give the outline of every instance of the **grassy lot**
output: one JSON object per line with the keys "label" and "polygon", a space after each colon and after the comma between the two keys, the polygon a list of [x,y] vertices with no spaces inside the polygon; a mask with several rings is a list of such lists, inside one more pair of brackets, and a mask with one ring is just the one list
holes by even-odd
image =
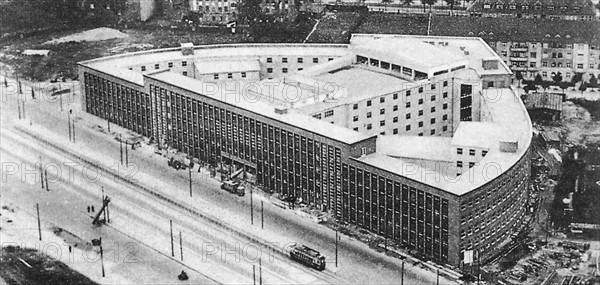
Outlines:
{"label": "grassy lot", "polygon": [[[0,276],[9,284],[97,284],[85,276],[71,269],[63,263],[53,259],[32,249],[17,248],[11,246],[3,248],[0,257]],[[33,267],[29,268],[22,263],[19,259],[20,258]]]}
{"label": "grassy lot", "polygon": [[[175,47],[184,42],[191,42],[195,44],[234,43],[246,41],[243,33],[232,35],[228,29],[218,29],[212,28],[194,32],[163,29],[148,29],[124,30],[129,36],[128,38],[94,42],[74,42],[52,45],[44,44],[46,41],[82,31],[74,30],[54,33],[49,35],[42,34],[8,40],[0,40],[0,44],[4,44],[5,48],[0,51],[0,62],[11,66],[14,72],[18,73],[21,78],[25,78],[30,80],[43,81],[50,79],[58,75],[73,78],[77,77],[76,62],[108,55],[157,48]],[[25,56],[20,53],[26,49],[47,49],[51,51],[50,55],[46,57],[36,56]]]}
{"label": "grassy lot", "polygon": [[423,35],[427,33],[427,28],[428,20],[427,16],[402,14],[398,15],[394,14],[374,13],[370,13],[365,19],[359,30],[360,33],[371,33],[394,34],[412,34]]}
{"label": "grassy lot", "polygon": [[355,33],[362,22],[364,15],[358,12],[340,12],[325,15],[321,20],[315,31],[308,40],[309,43],[347,43],[351,33]]}

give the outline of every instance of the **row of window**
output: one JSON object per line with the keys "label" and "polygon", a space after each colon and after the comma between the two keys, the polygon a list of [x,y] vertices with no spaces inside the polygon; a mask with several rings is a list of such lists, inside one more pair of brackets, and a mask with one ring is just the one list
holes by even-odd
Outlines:
{"label": "row of window", "polygon": [[[216,80],[220,79],[220,74],[215,73],[213,76],[214,79]],[[240,75],[241,78],[245,78],[247,77],[247,73],[245,72],[241,72]],[[228,73],[226,74],[228,79],[233,79],[233,73]]]}
{"label": "row of window", "polygon": [[[436,95],[431,95],[430,97],[430,101],[432,102],[436,101]],[[368,107],[372,106],[372,100],[367,100],[366,102],[366,106]],[[353,103],[353,110],[358,110],[359,106],[359,103],[355,103],[354,105]],[[443,92],[442,95],[443,98],[448,98],[448,92]],[[398,94],[396,93],[392,95],[394,100],[395,100],[399,98]],[[411,90],[407,90],[406,92],[406,96],[409,97],[411,96]],[[419,105],[423,104],[425,102],[424,101],[421,97],[418,101]],[[385,97],[380,97],[380,103],[385,103]],[[423,93],[423,87],[419,87],[418,91],[419,93]],[[406,104],[406,108],[410,108],[411,105],[409,101]],[[435,90],[435,84],[431,84],[431,90]],[[394,105],[394,111],[398,110],[397,109],[397,105]],[[444,81],[444,86],[447,86],[447,81]]]}
{"label": "row of window", "polygon": [[359,55],[357,55],[356,60],[358,64],[362,64],[371,66],[399,73],[412,78],[413,76],[417,80],[425,79],[428,78],[427,73],[421,72],[405,66],[398,65],[384,61]]}
{"label": "row of window", "polygon": [[[155,65],[154,63],[154,69],[156,70],[160,69],[161,66],[160,63],[156,63]],[[168,62],[167,64],[168,68],[173,68],[174,64],[173,62]],[[187,61],[182,61],[180,65],[184,67],[187,66]],[[141,66],[140,69],[143,72],[147,71],[147,70],[146,66]],[[133,70],[133,67],[130,67],[129,70]]]}
{"label": "row of window", "polygon": [[[373,124],[370,123],[366,124],[366,130],[370,130],[372,129],[372,125]],[[424,127],[424,123],[425,122],[421,121],[417,124],[419,128],[420,128]],[[410,124],[405,126],[405,131],[410,131],[412,127],[411,126]],[[430,120],[431,125],[434,125],[436,122],[435,117]],[[385,126],[385,120],[381,120],[379,124],[381,126]],[[443,126],[441,131],[446,132],[447,130],[447,126]],[[394,129],[393,130],[393,134],[398,134],[398,129],[396,128]],[[435,129],[432,129],[430,132],[431,135],[435,135]],[[359,131],[359,127],[356,127],[352,129],[355,131]],[[443,118],[444,121],[447,120],[447,115],[444,115]],[[385,132],[381,132],[380,134],[385,135]],[[398,120],[394,120],[395,123]]]}
{"label": "row of window", "polygon": [[[230,155],[257,162],[257,181],[267,189],[303,197],[307,200],[325,204],[334,209],[334,213],[353,223],[378,232],[385,230],[388,234],[425,253],[429,253],[443,259],[447,258],[448,234],[448,201],[432,194],[385,179],[344,164],[344,174],[342,174],[341,149],[298,134],[293,130],[288,130],[256,120],[232,108],[219,108],[212,105],[210,99],[202,100],[182,95],[151,84],[149,96],[136,91],[135,96],[140,98],[138,102],[114,102],[120,108],[127,106],[140,106],[140,101],[150,103],[149,97],[154,96],[156,103],[151,107],[158,112],[144,116],[154,116],[156,128],[164,123],[163,130],[171,143],[185,151],[190,151],[199,157],[215,159],[223,154],[216,149],[226,150]],[[105,80],[95,79],[86,74],[86,96],[94,94],[97,99],[104,100],[108,96],[115,98],[124,89]],[[123,117],[134,115],[135,109],[129,109]],[[372,176],[380,184],[366,182]],[[94,104],[106,105],[105,102],[89,101]],[[157,136],[162,135],[157,132],[148,135]],[[325,114],[333,116],[333,110]],[[388,203],[389,199],[400,201]],[[394,189],[396,184],[403,189]],[[399,222],[392,221],[396,216]],[[343,178],[345,187],[341,187]]]}
{"label": "row of window", "polygon": [[395,239],[407,247],[433,257],[437,260],[443,260],[447,258],[449,221],[448,217],[449,207],[448,200],[414,187],[383,177],[360,168],[344,164],[342,169],[343,173],[343,188],[349,190],[343,192],[342,201],[344,208],[342,215],[342,220],[385,236]]}
{"label": "row of window", "polygon": [[[270,67],[268,68],[267,69],[267,73],[271,74],[272,73],[274,72],[274,69]],[[282,68],[281,71],[283,73],[288,73],[289,71],[289,69],[287,68]],[[296,70],[300,71],[304,69],[303,68],[299,68]]]}
{"label": "row of window", "polygon": [[[304,63],[304,58],[300,57],[297,58],[297,63]],[[286,57],[281,57],[282,63],[288,63],[288,58]],[[267,57],[266,62],[269,63],[273,63],[273,58],[271,57]],[[312,60],[313,63],[319,63],[319,58],[315,57],[313,57]],[[329,61],[331,61],[335,58],[328,58]]]}
{"label": "row of window", "polygon": [[[359,121],[359,117],[360,116],[357,115],[353,116],[353,122],[357,122]],[[434,105],[430,110],[431,114],[436,112],[436,108]],[[372,114],[371,112],[367,112],[366,114],[366,118],[372,118]],[[406,119],[411,119],[411,113],[404,114]],[[423,110],[419,110],[418,112],[418,116],[423,116],[424,114]],[[397,116],[392,118],[394,123],[398,122],[398,117]],[[443,105],[443,109],[446,110],[448,106],[447,102]],[[447,120],[447,114],[443,114],[443,121]],[[380,112],[381,115],[385,114],[385,109],[381,109]],[[313,116],[320,119],[320,114]],[[398,109],[394,109],[395,112]]]}
{"label": "row of window", "polygon": [[[528,5],[519,5],[511,4],[507,5],[501,4],[496,4],[492,6],[491,4],[484,4],[483,7],[485,9],[490,9],[493,7],[497,10],[509,9],[510,10],[515,10],[519,9],[525,11],[530,10],[533,6],[533,10],[539,10],[543,9],[541,4],[537,4],[532,6]],[[549,6],[545,6],[546,9],[551,11],[556,9],[555,8],[562,10],[560,11],[566,11],[568,10],[568,6],[560,6],[556,7],[552,5],[547,5]],[[579,6],[573,6],[572,9],[573,11],[577,11],[581,10]]]}
{"label": "row of window", "polygon": [[[474,149],[469,149],[469,156],[475,156],[476,154],[476,150]],[[457,155],[463,155],[463,148],[457,148]],[[482,150],[481,152],[481,156],[483,157],[489,152],[486,150]]]}

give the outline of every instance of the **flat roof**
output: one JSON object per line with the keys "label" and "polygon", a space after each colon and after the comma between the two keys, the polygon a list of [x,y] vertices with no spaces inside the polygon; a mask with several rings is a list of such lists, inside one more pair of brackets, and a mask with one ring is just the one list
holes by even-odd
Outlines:
{"label": "flat roof", "polygon": [[408,87],[409,82],[412,88],[413,83],[398,77],[383,73],[376,72],[359,66],[348,66],[348,67],[319,75],[315,77],[319,80],[346,89],[348,100],[353,101],[361,98],[365,98],[400,90]]}
{"label": "flat roof", "polygon": [[430,69],[446,65],[456,65],[465,60],[466,58],[463,53],[441,48],[437,46],[427,43],[414,37],[390,37],[386,35],[353,36],[350,41],[352,47],[358,54],[364,53],[371,54],[377,57],[377,59],[384,60],[402,65],[407,62],[411,68],[418,69],[422,72],[428,72]]}
{"label": "flat roof", "polygon": [[[353,34],[351,40],[351,45],[354,43],[367,43],[375,38],[379,40],[385,40],[388,46],[401,46],[408,38],[412,41],[420,41],[425,45],[423,51],[428,50],[439,53],[439,54],[452,59],[463,59],[468,60],[470,67],[475,69],[480,75],[505,74],[512,74],[511,70],[489,45],[480,38],[472,37],[458,37],[436,36],[407,35],[385,34],[378,35],[366,34]],[[482,59],[493,59],[499,61],[499,69],[495,70],[486,70],[482,68]],[[436,56],[431,62],[444,62],[444,59]],[[415,53],[417,59],[420,60],[421,53]],[[445,59],[448,63],[449,59]]]}
{"label": "flat roof", "polygon": [[159,62],[184,60],[193,61],[204,58],[220,58],[230,61],[238,60],[241,61],[252,59],[258,60],[260,56],[272,55],[309,56],[325,55],[330,56],[344,56],[349,54],[348,45],[344,44],[218,44],[216,45],[208,45],[194,46],[194,54],[187,55],[183,55],[180,47],[160,49],[121,54],[110,56],[79,62],[80,65],[84,65],[115,76],[139,85],[143,85],[143,73],[135,71],[128,70],[128,67],[146,64],[154,64]]}
{"label": "flat roof", "polygon": [[498,140],[503,137],[502,130],[498,125],[491,122],[483,122],[463,121],[458,124],[451,141],[451,144],[459,147],[464,146],[468,147],[489,148],[498,145]]}
{"label": "flat roof", "polygon": [[[361,65],[353,65],[347,56],[352,54],[347,45],[252,44],[244,45],[220,45],[195,47],[195,54],[191,56],[182,55],[180,48],[158,50],[108,57],[79,63],[143,86],[145,76],[272,119],[342,143],[351,144],[375,137],[305,115],[307,110],[328,108],[394,92],[411,87],[424,81],[413,82]],[[507,88],[489,88],[476,95],[481,97],[482,122],[459,122],[453,137],[434,137],[380,136],[377,140],[377,152],[357,159],[367,164],[403,176],[457,195],[462,195],[487,183],[511,167],[524,155],[530,144],[532,135],[531,122],[522,102],[514,90]],[[318,56],[317,54],[346,57],[326,64],[330,67],[311,77],[291,74],[281,80],[266,80],[249,82],[233,81],[205,82],[165,70],[154,70],[144,73],[128,70],[127,66],[158,62],[181,60],[200,61],[204,57],[217,59],[209,65],[213,73],[220,68],[219,62],[231,62],[230,68],[238,68],[242,65],[259,66],[258,57],[271,55],[308,56]],[[491,58],[499,60],[499,69],[494,71],[498,74],[511,74],[507,66],[481,39],[390,35],[353,35],[353,40],[366,43],[377,37],[377,43],[386,46],[377,51],[389,51],[392,43],[406,43],[413,47],[398,47],[405,52],[415,51],[411,55],[401,55],[411,60],[419,61],[419,52],[436,51],[429,64],[443,63],[442,55],[448,56],[445,61],[465,60],[460,55],[455,58],[449,54],[464,54],[470,61],[477,64],[455,72],[465,76],[486,74],[481,65],[481,59]],[[319,99],[312,103],[293,105],[286,101],[290,86],[310,85],[315,82],[324,83],[334,83],[341,88],[333,102]],[[478,164],[458,176],[451,147],[459,145],[489,147],[489,151]],[[517,152],[501,152],[499,145],[500,140],[517,142]],[[320,89],[312,93],[302,94],[301,99],[307,99],[330,94]],[[494,164],[500,171],[494,174],[485,165]],[[414,51],[414,47],[423,47],[423,50]],[[237,66],[238,62],[247,62]]]}
{"label": "flat roof", "polygon": [[563,96],[566,96],[563,94],[549,93],[543,92],[545,93],[539,93],[535,93],[527,94],[525,100],[525,102],[527,109],[536,109],[540,108],[551,109],[557,111],[561,111],[562,109]]}
{"label": "flat roof", "polygon": [[451,144],[452,137],[430,136],[410,136],[388,135],[383,136],[378,136],[377,145],[377,152],[391,157],[409,159],[416,159],[438,161],[453,162]]}
{"label": "flat roof", "polygon": [[207,97],[216,100],[220,101],[281,122],[287,124],[321,135],[328,138],[348,144],[352,144],[372,137],[374,136],[367,135],[308,116],[292,109],[288,109],[286,114],[275,113],[275,109],[278,105],[263,97],[257,100],[256,96],[245,94],[246,90],[237,82],[204,82],[172,72],[160,72],[147,75],[149,77]]}

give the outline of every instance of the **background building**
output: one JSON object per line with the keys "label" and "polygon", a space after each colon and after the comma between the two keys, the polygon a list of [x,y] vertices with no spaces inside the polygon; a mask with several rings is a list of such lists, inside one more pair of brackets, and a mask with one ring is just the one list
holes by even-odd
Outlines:
{"label": "background building", "polygon": [[497,17],[537,18],[542,19],[584,20],[594,20],[596,15],[594,4],[589,0],[475,0],[467,9],[472,16]]}
{"label": "background building", "polygon": [[[576,73],[583,74],[584,81],[589,79],[592,74],[597,78],[600,72],[600,21],[584,21],[537,19],[511,18],[501,17],[496,18],[482,17],[454,17],[434,16],[431,20],[430,34],[441,36],[455,36],[478,37],[482,38],[492,47],[513,72],[513,77],[518,71],[526,80],[533,80],[539,73],[544,80],[553,81],[553,74],[561,73],[562,81],[570,81]],[[406,16],[380,14],[374,17],[378,22],[386,22],[391,31],[397,30],[410,34],[422,34],[427,33],[428,22],[427,17],[414,15]],[[360,31],[368,33],[378,30],[377,26],[373,23],[368,23]]]}
{"label": "background building", "polygon": [[[234,20],[239,20],[238,17],[240,12],[238,7],[242,4],[241,0],[189,0],[190,7],[190,11],[198,13],[202,22],[206,24],[222,24]],[[262,11],[267,15],[284,15],[293,14],[297,9],[295,5],[296,0],[262,0],[260,6]]]}
{"label": "background building", "polygon": [[460,266],[465,253],[477,249],[482,259],[489,259],[521,229],[527,220],[528,188],[530,170],[529,149],[532,133],[529,117],[521,101],[509,86],[511,72],[503,61],[480,38],[462,38],[356,34],[349,44],[250,44],[185,47],[120,55],[80,63],[80,77],[85,111],[151,138],[159,147],[176,149],[196,159],[224,169],[243,169],[264,191],[301,199],[305,203],[330,213],[341,223],[351,224],[396,241],[420,255],[438,262]]}

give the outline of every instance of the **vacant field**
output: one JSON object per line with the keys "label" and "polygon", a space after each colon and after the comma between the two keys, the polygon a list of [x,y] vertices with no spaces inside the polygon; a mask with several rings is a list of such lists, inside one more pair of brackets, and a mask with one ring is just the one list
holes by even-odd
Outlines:
{"label": "vacant field", "polygon": [[362,22],[363,16],[360,12],[339,12],[337,13],[328,13],[321,19],[314,33],[310,37],[307,42],[312,43],[347,43],[351,33],[355,33]]}
{"label": "vacant field", "polygon": [[[6,46],[0,52],[0,62],[12,67],[12,71],[18,73],[19,77],[37,81],[44,81],[57,76],[64,76],[70,78],[76,78],[77,74],[76,62],[113,54],[157,48],[175,47],[184,42],[191,42],[195,44],[234,43],[246,41],[243,33],[233,34],[227,29],[212,28],[194,32],[164,29],[149,29],[127,30],[121,31],[129,35],[129,38],[90,42],[71,42],[56,44],[43,44],[47,41],[82,31],[76,30],[54,33],[49,35],[41,34],[22,38],[13,38],[9,40],[0,40],[0,45]],[[28,56],[20,54],[26,49],[45,49],[50,50],[49,56]]]}

